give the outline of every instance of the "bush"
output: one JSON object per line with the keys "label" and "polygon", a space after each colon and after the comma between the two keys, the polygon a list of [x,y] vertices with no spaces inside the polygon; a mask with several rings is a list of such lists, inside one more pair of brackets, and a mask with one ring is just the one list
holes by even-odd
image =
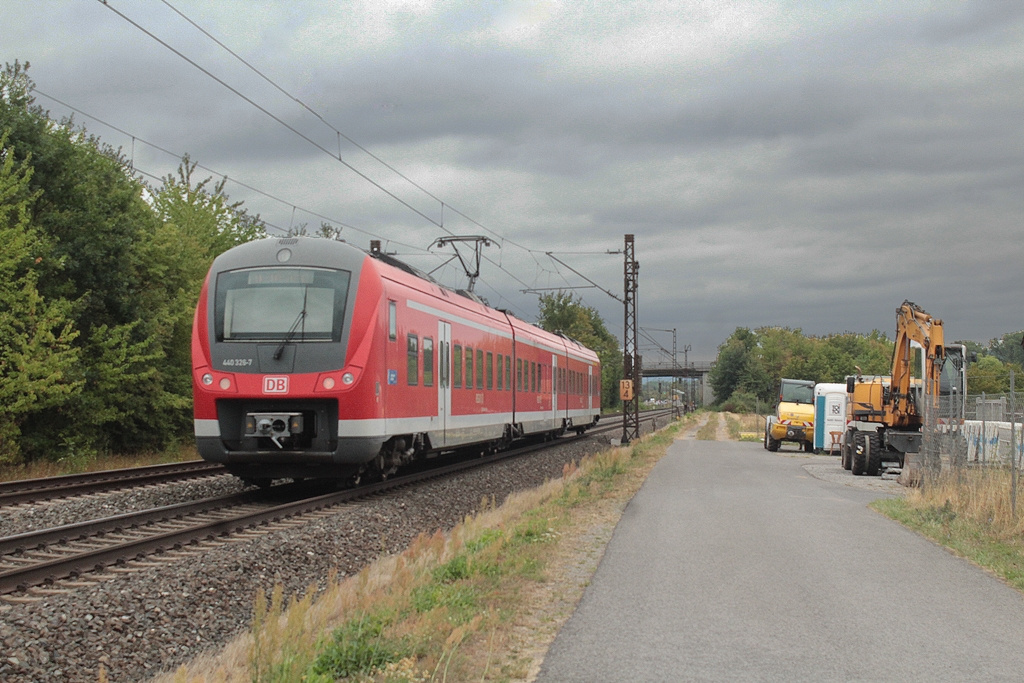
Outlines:
{"label": "bush", "polygon": [[721,410],[734,413],[753,413],[757,411],[760,402],[754,394],[743,391],[734,391],[727,400],[720,405]]}

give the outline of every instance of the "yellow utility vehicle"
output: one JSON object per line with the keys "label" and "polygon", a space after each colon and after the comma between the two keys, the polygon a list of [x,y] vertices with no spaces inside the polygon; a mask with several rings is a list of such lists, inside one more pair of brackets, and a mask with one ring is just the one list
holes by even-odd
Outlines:
{"label": "yellow utility vehicle", "polygon": [[814,382],[806,380],[782,379],[780,383],[779,401],[775,414],[766,418],[764,441],[764,447],[771,452],[778,451],[782,442],[792,442],[798,444],[806,452],[813,452],[814,426]]}

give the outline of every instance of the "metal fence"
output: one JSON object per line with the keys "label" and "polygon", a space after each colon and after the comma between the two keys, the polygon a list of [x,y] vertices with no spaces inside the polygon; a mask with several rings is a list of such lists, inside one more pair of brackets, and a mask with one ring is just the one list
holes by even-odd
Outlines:
{"label": "metal fence", "polygon": [[926,406],[922,440],[921,461],[926,475],[939,473],[949,468],[955,469],[973,466],[987,465],[1004,467],[1015,465],[1018,470],[1024,460],[1024,439],[1021,434],[1024,421],[1024,407],[1015,391],[1004,394],[992,395],[982,394],[966,396],[964,401],[958,397],[945,397]]}

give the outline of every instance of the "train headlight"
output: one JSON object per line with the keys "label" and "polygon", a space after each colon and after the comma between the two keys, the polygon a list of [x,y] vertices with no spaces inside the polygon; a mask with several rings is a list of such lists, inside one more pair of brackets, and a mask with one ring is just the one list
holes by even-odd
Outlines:
{"label": "train headlight", "polygon": [[212,385],[214,380],[213,375],[209,373],[205,373],[201,379],[202,383],[207,386]]}
{"label": "train headlight", "polygon": [[323,383],[323,387],[328,390],[333,389],[335,385],[335,381],[333,377],[329,377],[324,378]]}
{"label": "train headlight", "polygon": [[353,384],[354,380],[354,376],[351,372],[347,372],[342,375],[342,381],[345,385],[349,385]]}
{"label": "train headlight", "polygon": [[226,377],[220,379],[219,385],[222,390],[228,390],[231,386],[231,380]]}

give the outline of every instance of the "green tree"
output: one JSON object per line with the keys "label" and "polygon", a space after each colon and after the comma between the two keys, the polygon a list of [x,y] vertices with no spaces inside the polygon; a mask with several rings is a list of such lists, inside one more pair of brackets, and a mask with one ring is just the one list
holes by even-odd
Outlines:
{"label": "green tree", "polygon": [[199,181],[195,177],[196,164],[186,155],[179,166],[176,174],[163,177],[161,187],[153,189],[153,208],[161,222],[176,226],[179,238],[189,241],[203,260],[193,266],[192,280],[196,279],[193,273],[198,272],[204,276],[213,258],[234,246],[267,236],[265,226],[258,215],[253,216],[242,208],[243,202],[232,202],[224,192],[226,178],[210,186],[212,176]]}
{"label": "green tree", "polygon": [[1010,392],[1010,379],[1011,371],[1014,375],[1016,385],[1020,385],[1022,374],[1021,366],[1015,363],[1005,363],[1001,361],[994,355],[985,355],[969,365],[966,372],[967,378],[967,386],[969,394],[1001,394]]}
{"label": "green tree", "polygon": [[1024,335],[1024,331],[1003,334],[1000,338],[992,339],[989,343],[989,353],[1004,363],[1013,363],[1019,366],[1024,366],[1024,349],[1021,345]]}
{"label": "green tree", "polygon": [[888,372],[891,360],[892,344],[877,330],[866,336],[847,333],[822,337],[807,337],[800,330],[778,327],[763,327],[752,331],[746,328],[738,328],[719,348],[718,357],[708,379],[719,403],[748,404],[751,397],[768,404],[776,400],[781,378],[804,379],[819,382],[841,382],[859,369],[865,374],[884,374]]}
{"label": "green tree", "polygon": [[[265,235],[262,222],[230,201],[223,191],[224,182],[194,181],[195,165],[185,158],[177,176],[169,176],[157,190],[142,184],[123,155],[77,126],[69,119],[56,123],[32,100],[28,64],[14,63],[0,72],[0,131],[10,139],[8,158],[24,167],[22,194],[34,198],[27,207],[32,233],[32,285],[38,288],[39,301],[59,308],[44,309],[62,313],[69,323],[68,334],[56,338],[54,345],[69,344],[78,361],[64,368],[64,385],[77,388],[59,404],[38,399],[19,421],[19,444],[26,457],[54,454],[56,442],[79,454],[157,448],[188,433],[191,399],[190,330],[193,311],[208,265],[217,254],[239,243]],[[21,344],[32,338],[27,330],[19,330]]]}
{"label": "green tree", "polygon": [[22,456],[20,439],[22,426],[29,417],[40,411],[65,405],[81,390],[82,382],[70,379],[79,354],[72,344],[78,334],[70,318],[71,304],[63,299],[47,300],[40,294],[37,286],[39,275],[35,268],[42,252],[38,234],[30,223],[30,208],[39,193],[29,190],[32,170],[26,160],[16,164],[14,150],[7,146],[8,138],[4,133],[0,138],[0,243],[3,247],[0,251],[0,464],[20,463]]}
{"label": "green tree", "polygon": [[15,62],[0,73],[0,128],[9,136],[13,159],[32,168],[28,189],[36,198],[31,207],[31,223],[38,236],[37,285],[43,301],[69,301],[73,329],[81,333],[72,341],[80,361],[68,370],[68,382],[82,386],[66,403],[34,412],[23,421],[21,446],[27,455],[53,454],[55,441],[72,444],[85,455],[106,447],[135,448],[152,442],[150,432],[122,433],[123,439],[90,439],[104,423],[102,407],[119,402],[123,393],[135,396],[134,411],[155,416],[164,404],[164,391],[157,381],[143,384],[153,390],[144,396],[136,393],[141,385],[113,387],[93,380],[107,369],[98,367],[110,355],[95,352],[116,342],[123,346],[112,357],[129,357],[153,335],[156,326],[140,295],[146,285],[139,250],[159,224],[144,198],[145,188],[132,174],[126,160],[116,151],[76,126],[70,119],[55,124],[31,97],[32,83],[24,67]]}
{"label": "green tree", "polygon": [[548,331],[564,334],[596,352],[601,362],[602,408],[612,408],[620,404],[618,388],[619,382],[622,378],[623,360],[618,342],[608,330],[603,320],[596,309],[584,305],[580,299],[570,293],[561,292],[541,295],[539,304],[540,312],[537,323],[539,327]]}
{"label": "green tree", "polygon": [[265,223],[242,208],[242,202],[232,202],[225,193],[223,180],[211,186],[211,177],[199,180],[195,177],[196,163],[185,156],[175,174],[164,177],[160,186],[151,190],[153,208],[160,222],[149,236],[138,247],[146,283],[139,294],[147,310],[155,313],[150,316],[152,335],[159,340],[162,356],[155,356],[154,360],[168,394],[164,397],[167,425],[180,432],[187,431],[190,422],[191,398],[191,329],[195,307],[207,272],[215,257],[234,246],[266,236]]}
{"label": "green tree", "polygon": [[750,364],[758,362],[752,359],[757,342],[756,335],[747,328],[737,328],[731,336],[719,347],[719,351],[716,361],[709,374],[708,379],[716,398],[720,401],[730,397],[735,390],[743,389],[742,380],[752,375]]}

